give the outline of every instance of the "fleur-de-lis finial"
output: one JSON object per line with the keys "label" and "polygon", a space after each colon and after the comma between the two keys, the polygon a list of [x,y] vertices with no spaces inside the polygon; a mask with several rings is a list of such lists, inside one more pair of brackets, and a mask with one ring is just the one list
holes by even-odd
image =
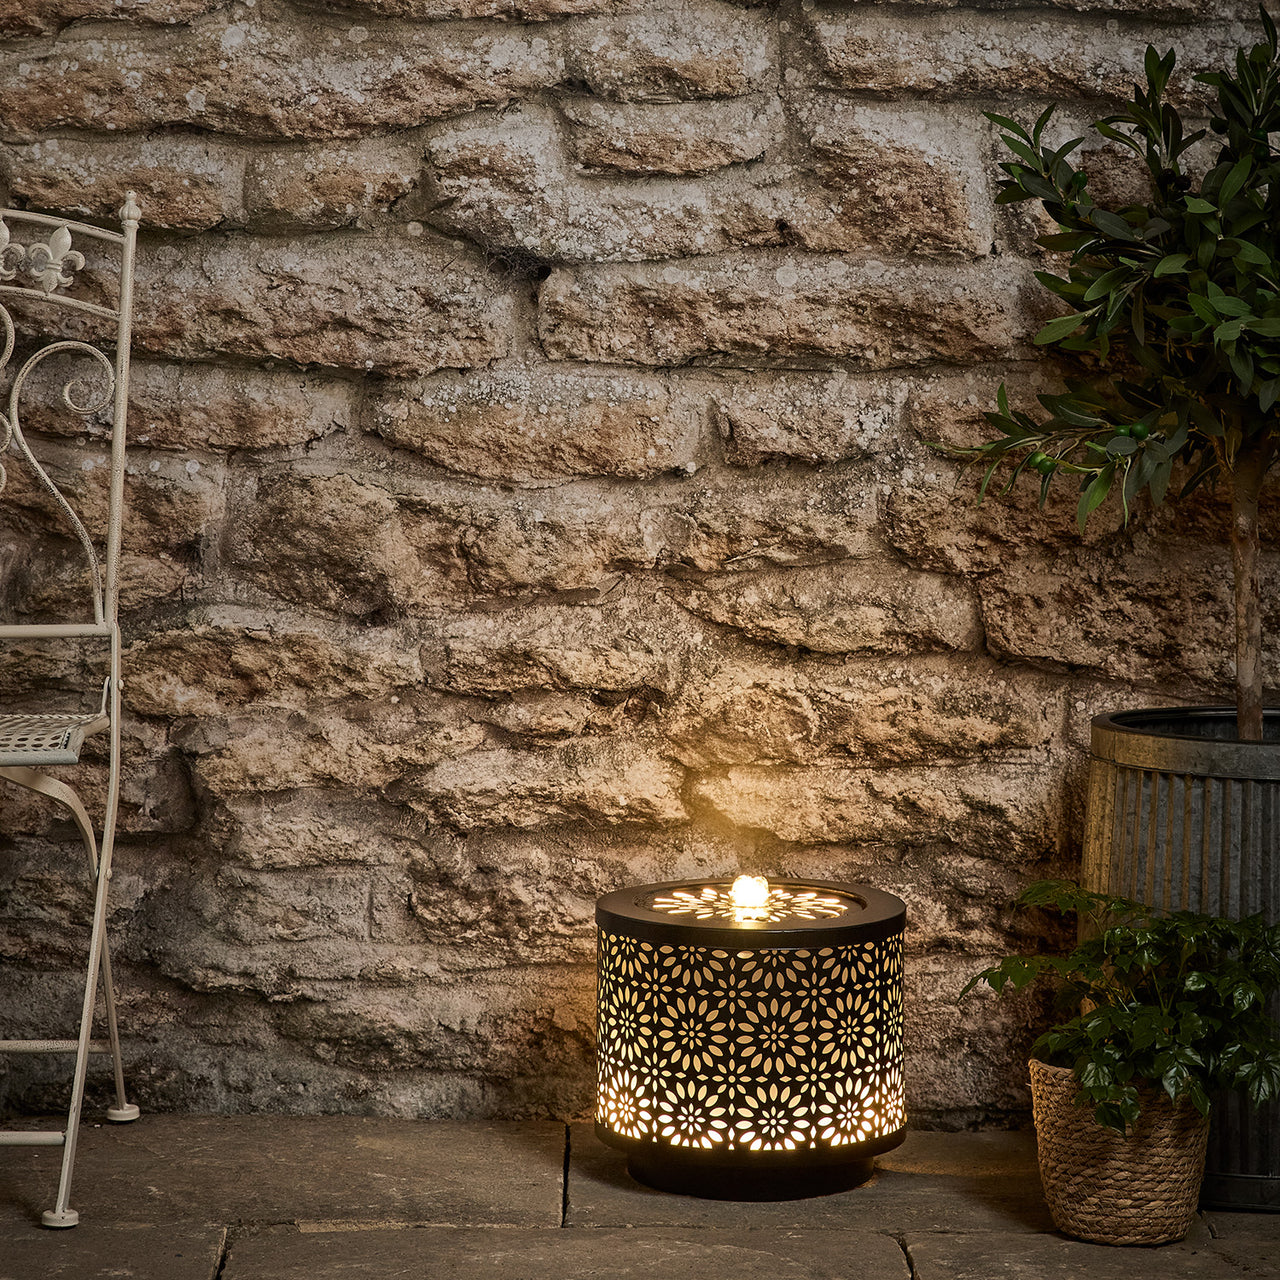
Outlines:
{"label": "fleur-de-lis finial", "polygon": [[[57,287],[72,284],[73,272],[82,268],[86,264],[83,255],[71,248],[72,238],[68,227],[64,224],[52,233],[48,242],[33,244],[27,249],[28,271],[46,293],[52,293]],[[69,269],[64,274],[64,266]]]}

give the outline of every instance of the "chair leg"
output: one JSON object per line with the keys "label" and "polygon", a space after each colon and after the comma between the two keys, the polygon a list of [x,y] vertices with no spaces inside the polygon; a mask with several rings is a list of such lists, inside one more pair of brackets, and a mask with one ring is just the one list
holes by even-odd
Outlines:
{"label": "chair leg", "polygon": [[95,903],[85,990],[81,1017],[59,1185],[54,1208],[42,1213],[42,1222],[45,1227],[64,1228],[75,1226],[80,1218],[77,1211],[68,1207],[78,1139],[96,1000],[97,978],[106,958],[104,945],[109,877],[106,849],[100,863],[90,848],[96,883]]}
{"label": "chair leg", "polygon": [[140,1108],[127,1100],[119,1038],[114,989],[111,967],[109,944],[104,930],[102,941],[102,958],[101,971],[106,1017],[113,1069],[116,1098],[116,1105],[108,1108],[106,1114],[107,1120],[116,1123],[126,1123],[139,1119]]}
{"label": "chair leg", "polygon": [[77,1046],[59,1186],[54,1208],[42,1214],[42,1224],[52,1228],[71,1228],[78,1223],[78,1213],[68,1205],[78,1139],[96,1000],[98,975],[102,973],[116,1088],[116,1107],[109,1109],[108,1118],[122,1122],[138,1118],[138,1108],[128,1102],[125,1095],[109,955],[106,940],[106,922],[114,823],[108,823],[100,859],[91,822],[77,794],[64,783],[25,767],[0,768],[1,777],[56,800],[70,812],[86,846],[95,892],[89,956]]}

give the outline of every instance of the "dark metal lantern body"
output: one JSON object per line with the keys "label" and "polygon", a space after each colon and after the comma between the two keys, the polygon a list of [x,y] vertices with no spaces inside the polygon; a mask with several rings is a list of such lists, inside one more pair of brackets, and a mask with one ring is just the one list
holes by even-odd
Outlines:
{"label": "dark metal lantern body", "polygon": [[693,881],[642,886],[605,895],[597,904],[599,978],[597,1133],[607,1144],[626,1152],[631,1175],[652,1187],[715,1198],[786,1199],[844,1189],[870,1177],[875,1155],[899,1146],[905,1134],[902,1058],[902,939],[906,909],[900,899],[865,886],[773,880],[765,918],[745,920],[728,906],[724,881]]}

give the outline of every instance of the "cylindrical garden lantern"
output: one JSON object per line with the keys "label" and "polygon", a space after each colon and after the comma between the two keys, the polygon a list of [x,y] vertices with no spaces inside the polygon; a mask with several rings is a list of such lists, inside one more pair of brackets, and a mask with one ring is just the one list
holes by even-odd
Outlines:
{"label": "cylindrical garden lantern", "polygon": [[900,1145],[905,1135],[902,1022],[902,940],[906,908],[899,898],[864,886],[740,877],[731,885],[723,881],[673,882],[616,891],[597,901],[599,987],[597,1132],[606,1143],[625,1152],[632,1176],[656,1188],[715,1198],[784,1199],[845,1189],[871,1176],[874,1156]]}

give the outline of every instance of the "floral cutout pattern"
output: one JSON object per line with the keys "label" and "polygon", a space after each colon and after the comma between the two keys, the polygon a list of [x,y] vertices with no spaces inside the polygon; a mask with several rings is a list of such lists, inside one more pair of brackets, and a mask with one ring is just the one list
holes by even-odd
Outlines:
{"label": "floral cutout pattern", "polygon": [[599,1121],[620,1137],[699,1149],[778,1151],[837,1148],[889,1135],[905,1124],[902,1066],[902,936],[870,944],[809,950],[772,948],[740,951],[655,944],[602,931],[599,938]]}

